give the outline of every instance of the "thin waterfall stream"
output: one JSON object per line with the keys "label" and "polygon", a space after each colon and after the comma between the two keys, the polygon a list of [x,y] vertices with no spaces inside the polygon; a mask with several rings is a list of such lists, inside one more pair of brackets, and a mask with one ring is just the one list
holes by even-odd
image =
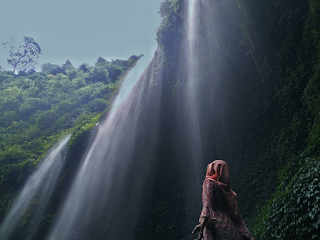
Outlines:
{"label": "thin waterfall stream", "polygon": [[23,188],[16,198],[8,214],[0,226],[0,236],[2,240],[9,240],[14,229],[25,221],[29,223],[26,227],[28,229],[28,234],[24,239],[33,239],[45,210],[59,178],[65,162],[66,152],[66,147],[71,135],[67,135],[51,149],[40,165],[28,179]]}
{"label": "thin waterfall stream", "polygon": [[199,69],[198,70],[197,51],[197,38],[196,25],[199,18],[199,14],[195,9],[199,1],[189,0],[188,10],[188,17],[185,24],[185,41],[183,50],[186,56],[187,63],[188,69],[186,75],[186,80],[187,80],[185,92],[185,96],[184,100],[185,104],[184,113],[186,121],[186,128],[181,130],[187,134],[186,138],[189,139],[189,144],[191,147],[191,165],[194,170],[194,174],[199,185],[200,180],[196,174],[199,173],[199,159],[202,159],[201,148],[202,143],[201,138],[201,128],[199,119],[198,98],[198,89],[199,79],[197,78]]}

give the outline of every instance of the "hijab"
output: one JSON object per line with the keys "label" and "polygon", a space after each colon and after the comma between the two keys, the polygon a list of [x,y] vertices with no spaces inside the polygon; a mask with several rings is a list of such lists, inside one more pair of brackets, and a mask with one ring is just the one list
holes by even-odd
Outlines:
{"label": "hijab", "polygon": [[239,213],[236,197],[237,194],[230,188],[230,178],[228,164],[224,161],[220,160],[216,160],[207,165],[206,179],[207,179],[216,183],[220,189],[220,191],[225,202],[227,206],[227,209],[230,215],[233,219],[238,219]]}

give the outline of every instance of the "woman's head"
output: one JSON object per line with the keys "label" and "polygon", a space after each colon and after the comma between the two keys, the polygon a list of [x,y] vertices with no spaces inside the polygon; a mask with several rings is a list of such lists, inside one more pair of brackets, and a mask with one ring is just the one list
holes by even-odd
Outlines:
{"label": "woman's head", "polygon": [[225,161],[221,160],[216,160],[207,165],[206,179],[211,179],[219,182],[224,184],[228,187],[230,187],[230,178],[228,165]]}
{"label": "woman's head", "polygon": [[230,214],[232,218],[237,219],[239,215],[239,212],[237,202],[235,196],[236,198],[236,193],[230,189],[230,178],[228,165],[225,161],[221,160],[216,160],[207,165],[206,179],[208,179],[215,182],[220,187],[221,191],[220,191],[228,207],[228,211]]}

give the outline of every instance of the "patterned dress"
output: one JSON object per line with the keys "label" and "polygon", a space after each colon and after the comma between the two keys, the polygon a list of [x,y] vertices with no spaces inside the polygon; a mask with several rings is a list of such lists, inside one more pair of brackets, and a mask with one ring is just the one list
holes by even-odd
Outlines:
{"label": "patterned dress", "polygon": [[203,183],[203,189],[202,196],[203,208],[200,217],[204,216],[208,218],[207,224],[205,226],[203,234],[203,240],[242,240],[247,239],[254,240],[251,234],[247,228],[241,216],[236,221],[232,219],[226,209],[225,203],[220,193],[220,189],[216,183],[207,179]]}

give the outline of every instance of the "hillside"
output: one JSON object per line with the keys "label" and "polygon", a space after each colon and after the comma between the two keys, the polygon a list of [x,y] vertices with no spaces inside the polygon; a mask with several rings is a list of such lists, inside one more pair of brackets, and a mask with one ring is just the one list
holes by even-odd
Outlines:
{"label": "hillside", "polygon": [[13,198],[20,189],[27,178],[47,152],[50,147],[62,136],[70,132],[73,134],[73,139],[91,131],[92,127],[98,123],[101,115],[106,113],[125,76],[141,57],[133,56],[126,60],[116,60],[108,61],[100,57],[94,66],[83,64],[76,68],[68,61],[61,66],[47,63],[42,66],[42,72],[20,73],[16,75],[11,71],[0,71],[0,137],[0,189],[1,193],[0,216],[3,217]]}

